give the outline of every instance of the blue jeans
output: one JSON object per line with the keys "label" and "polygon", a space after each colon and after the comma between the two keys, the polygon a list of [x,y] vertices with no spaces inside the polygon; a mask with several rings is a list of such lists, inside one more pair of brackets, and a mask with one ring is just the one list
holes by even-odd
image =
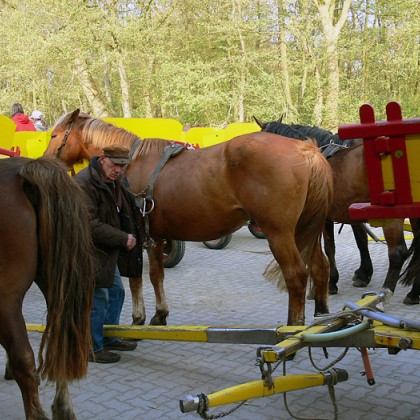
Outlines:
{"label": "blue jeans", "polygon": [[120,320],[120,316],[124,301],[125,293],[118,267],[115,268],[113,288],[95,288],[94,293],[93,303],[90,315],[90,322],[92,343],[94,352],[102,351],[105,345],[115,342],[117,339],[113,337],[108,338],[104,338],[103,325],[118,325]]}

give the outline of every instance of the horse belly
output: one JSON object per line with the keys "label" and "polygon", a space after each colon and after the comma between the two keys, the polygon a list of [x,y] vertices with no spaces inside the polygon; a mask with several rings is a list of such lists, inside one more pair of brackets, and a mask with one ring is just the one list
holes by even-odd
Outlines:
{"label": "horse belly", "polygon": [[242,209],[227,205],[217,205],[215,201],[210,198],[205,200],[191,199],[191,194],[189,199],[182,199],[182,195],[178,194],[177,199],[172,200],[169,196],[164,200],[160,200],[156,196],[155,209],[150,217],[151,233],[153,237],[160,238],[193,241],[204,241],[216,239],[231,233],[243,226],[247,220],[246,215]]}

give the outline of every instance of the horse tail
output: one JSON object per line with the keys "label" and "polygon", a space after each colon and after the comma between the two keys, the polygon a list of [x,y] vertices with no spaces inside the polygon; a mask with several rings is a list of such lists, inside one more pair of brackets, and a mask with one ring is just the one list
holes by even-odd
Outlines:
{"label": "horse tail", "polygon": [[57,160],[50,158],[41,158],[25,163],[19,173],[24,179],[24,191],[32,203],[37,214],[37,225],[39,256],[37,278],[47,302],[47,317],[45,330],[42,336],[38,357],[38,371],[43,379],[47,378],[50,381],[69,381],[82,378],[86,375],[90,345],[90,312],[92,300],[94,273],[91,236],[89,227],[87,210],[83,203],[82,191],[66,172],[66,168]]}
{"label": "horse tail", "polygon": [[325,224],[326,218],[332,202],[333,194],[333,180],[331,168],[329,164],[325,158],[313,144],[307,144],[308,147],[306,155],[307,161],[311,168],[311,172],[308,185],[306,202],[302,213],[299,219],[296,230],[296,242],[298,247],[301,251],[302,258],[307,266],[310,267],[310,260],[315,246],[320,243]]}
{"label": "horse tail", "polygon": [[413,284],[416,278],[420,276],[420,231],[415,232],[413,240],[409,250],[408,258],[410,259],[408,264],[404,270],[400,277],[400,282],[405,286],[409,286]]}
{"label": "horse tail", "polygon": [[[305,156],[307,162],[310,166],[311,170],[308,181],[306,201],[295,230],[295,241],[301,257],[304,263],[309,269],[310,274],[311,260],[315,246],[320,245],[322,235],[327,215],[332,202],[333,186],[332,172],[329,164],[313,142],[303,143]],[[274,258],[263,272],[264,277],[269,281],[277,285],[277,287],[283,290],[287,289],[281,268]],[[325,265],[327,261],[325,257]]]}

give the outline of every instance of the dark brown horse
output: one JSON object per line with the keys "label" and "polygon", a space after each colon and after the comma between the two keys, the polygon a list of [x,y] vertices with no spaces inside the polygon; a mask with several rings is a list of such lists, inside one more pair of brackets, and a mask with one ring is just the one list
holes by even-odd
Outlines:
{"label": "dark brown horse", "polygon": [[[0,159],[0,344],[5,348],[8,358],[5,379],[15,379],[21,390],[27,420],[48,418],[40,405],[38,390],[40,377],[57,383],[56,394],[52,407],[53,416],[58,419],[69,419],[74,418],[67,382],[84,377],[87,371],[89,344],[89,315],[93,290],[92,279],[91,241],[87,223],[87,214],[81,198],[81,190],[68,175],[64,166],[54,159],[42,158],[35,160],[23,158]],[[45,331],[42,337],[38,358],[38,369],[36,370],[34,354],[29,341],[22,309],[24,297],[33,282],[38,285],[47,302],[47,315]]]}
{"label": "dark brown horse", "polygon": [[[325,251],[330,263],[330,293],[337,293],[337,284],[339,276],[335,261],[334,222],[348,224],[352,227],[361,258],[361,265],[355,272],[352,283],[357,287],[365,287],[369,284],[373,271],[372,263],[369,252],[367,234],[360,221],[351,220],[348,211],[349,206],[354,203],[370,201],[365,161],[363,150],[363,144],[359,141],[341,141],[335,133],[316,127],[293,124],[289,125],[278,121],[263,123],[257,120],[262,130],[303,140],[309,137],[315,140],[320,148],[324,150],[333,172],[334,186],[333,201],[328,216],[324,234],[324,241]],[[408,250],[404,238],[403,219],[397,219],[383,226],[384,236],[388,247],[389,267],[382,289],[390,300],[395,289],[402,267],[408,255]],[[411,220],[413,226],[417,225],[417,220]]]}
{"label": "dark brown horse", "polygon": [[[131,190],[135,193],[153,190],[154,209],[149,213],[150,234],[154,242],[148,249],[150,264],[150,278],[155,288],[157,300],[156,314],[152,319],[151,323],[164,324],[169,311],[163,290],[162,239],[196,241],[207,241],[227,235],[242,227],[248,220],[254,219],[265,233],[276,262],[267,269],[266,275],[279,281],[282,273],[289,293],[288,324],[300,325],[304,323],[305,293],[308,275],[313,279],[315,292],[315,313],[327,313],[328,281],[328,264],[321,250],[320,239],[332,192],[332,181],[330,167],[317,148],[312,144],[289,139],[279,142],[277,136],[269,133],[251,133],[214,146],[196,150],[184,150],[168,160],[159,173],[155,182],[151,182],[152,175],[170,143],[160,139],[146,139],[141,141],[126,172]],[[59,152],[60,159],[70,165],[82,158],[88,158],[107,144],[117,143],[132,147],[137,137],[100,120],[93,118],[77,110],[62,117],[54,127],[51,141],[44,155],[54,156]],[[130,284],[135,297],[141,289],[141,279],[131,280]],[[144,305],[141,314],[140,322],[144,322]]]}

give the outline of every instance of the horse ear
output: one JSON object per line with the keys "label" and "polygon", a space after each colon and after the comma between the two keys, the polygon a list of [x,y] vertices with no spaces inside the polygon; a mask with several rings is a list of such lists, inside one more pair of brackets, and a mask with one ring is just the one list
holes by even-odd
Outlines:
{"label": "horse ear", "polygon": [[263,121],[258,120],[254,115],[253,117],[256,122],[260,127],[263,130],[266,126],[268,124],[261,122]]}
{"label": "horse ear", "polygon": [[74,122],[76,120],[80,113],[80,109],[75,109],[77,110],[73,111],[69,119],[69,123]]}

